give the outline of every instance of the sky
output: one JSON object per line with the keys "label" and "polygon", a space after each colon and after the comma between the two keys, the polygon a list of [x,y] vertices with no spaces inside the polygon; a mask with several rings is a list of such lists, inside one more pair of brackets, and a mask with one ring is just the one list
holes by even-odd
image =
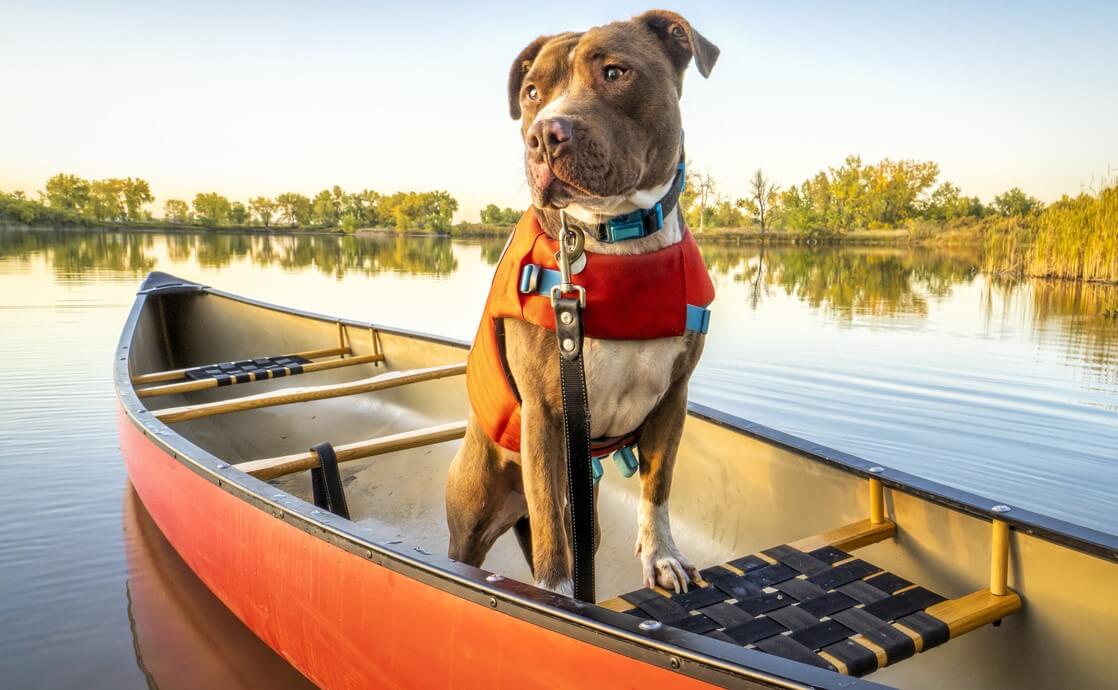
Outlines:
{"label": "sky", "polygon": [[[311,195],[331,185],[381,191],[446,189],[461,202],[457,219],[475,220],[486,203],[522,208],[529,204],[518,125],[508,115],[506,82],[509,66],[521,48],[538,35],[587,27],[635,15],[651,7],[643,3],[595,1],[497,3],[347,2],[107,2],[92,0],[0,1],[0,190],[40,191],[47,177],[63,171],[89,178],[139,176],[151,182],[158,214],[164,200],[212,190],[238,200],[293,191]],[[986,200],[1015,185],[1048,202],[1118,171],[1118,2],[831,2],[692,2],[672,7],[723,51],[708,81],[690,69],[682,101],[688,155],[694,167],[710,172],[727,198],[744,196],[747,177],[759,167],[785,188],[856,152],[866,161],[907,158],[938,161],[942,179]]]}

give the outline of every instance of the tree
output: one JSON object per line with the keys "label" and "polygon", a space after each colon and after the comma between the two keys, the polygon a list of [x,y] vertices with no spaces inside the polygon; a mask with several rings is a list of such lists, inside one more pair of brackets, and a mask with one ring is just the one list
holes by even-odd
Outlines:
{"label": "tree", "polygon": [[229,218],[234,225],[245,225],[249,217],[246,207],[240,202],[233,202],[230,207]]}
{"label": "tree", "polygon": [[130,177],[122,181],[121,188],[124,206],[128,220],[134,222],[143,219],[143,206],[154,201],[148,182],[139,178],[134,179]]}
{"label": "tree", "polygon": [[198,193],[193,200],[193,207],[196,214],[204,226],[211,227],[218,225],[224,225],[228,223],[231,210],[231,204],[227,198],[217,193]]}
{"label": "tree", "polygon": [[450,230],[453,213],[458,209],[458,202],[446,191],[422,192],[399,192],[390,196],[381,198],[378,205],[378,211],[384,218],[393,218],[396,230],[423,229],[438,232],[446,232]]}
{"label": "tree", "polygon": [[43,194],[49,206],[53,208],[81,213],[88,201],[90,189],[90,182],[71,174],[59,173],[49,179],[46,183],[45,193]]}
{"label": "tree", "polygon": [[1020,188],[1015,187],[995,197],[993,203],[994,208],[1000,215],[1008,217],[1019,216],[1025,216],[1041,209],[1043,205],[1039,200],[1025,194]]}
{"label": "tree", "polygon": [[753,214],[760,227],[760,233],[763,240],[765,235],[770,212],[778,201],[779,187],[766,177],[761,169],[757,169],[751,179],[749,188],[750,196],[746,201],[745,205]]}
{"label": "tree", "polygon": [[288,224],[292,226],[305,225],[310,222],[312,214],[312,201],[304,195],[292,192],[277,195],[275,200],[278,207]]}
{"label": "tree", "polygon": [[[333,226],[337,224],[340,210],[340,203],[341,197],[336,195],[330,190],[323,190],[317,194],[312,203],[312,209],[311,213],[313,221],[317,224],[328,226]],[[341,189],[338,187],[333,188],[341,194]]]}
{"label": "tree", "polygon": [[[702,232],[707,220],[708,210],[708,202],[714,198],[716,193],[716,181],[709,173],[699,172],[688,160],[686,183],[679,202],[687,223],[693,227],[698,225],[698,232]],[[696,201],[700,202],[697,210],[693,207]]]}
{"label": "tree", "polygon": [[480,219],[483,224],[502,225],[514,225],[520,220],[521,212],[511,208],[500,208],[494,204],[489,204],[480,211]]}
{"label": "tree", "polygon": [[277,204],[272,200],[266,197],[261,196],[249,200],[249,209],[259,220],[264,227],[269,227],[271,221],[277,210]]}
{"label": "tree", "polygon": [[114,178],[92,182],[89,191],[89,198],[83,212],[84,216],[97,222],[118,221],[124,220],[126,216],[125,206],[123,200],[124,181]]}
{"label": "tree", "polygon": [[186,223],[190,218],[190,210],[188,205],[185,201],[176,199],[168,199],[164,205],[164,219],[171,222],[178,223]]}

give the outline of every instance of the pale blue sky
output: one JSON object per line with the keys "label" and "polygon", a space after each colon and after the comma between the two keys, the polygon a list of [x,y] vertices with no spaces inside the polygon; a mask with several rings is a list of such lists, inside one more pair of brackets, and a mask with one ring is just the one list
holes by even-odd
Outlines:
{"label": "pale blue sky", "polygon": [[[38,190],[54,172],[69,171],[86,177],[139,176],[149,180],[158,198],[191,198],[196,191],[218,191],[237,199],[296,190],[310,195],[331,184],[384,191],[443,188],[455,195],[470,220],[484,203],[526,207],[518,128],[507,116],[505,81],[509,64],[523,45],[539,34],[581,28],[641,12],[651,5],[630,2],[450,3],[213,3],[0,2],[0,189]],[[689,158],[718,177],[723,194],[741,196],[748,173],[760,166],[785,187],[854,152],[871,161],[883,157],[936,160],[945,178],[986,199],[1013,185],[1049,201],[1118,168],[1118,2],[1057,3],[715,2],[674,6],[723,51],[709,81],[689,73],[683,103]]]}

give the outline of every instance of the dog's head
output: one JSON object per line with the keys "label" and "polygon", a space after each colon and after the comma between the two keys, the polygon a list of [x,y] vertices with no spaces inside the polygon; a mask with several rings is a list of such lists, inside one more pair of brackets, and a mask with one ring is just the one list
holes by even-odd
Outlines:
{"label": "dog's head", "polygon": [[521,128],[526,150],[526,171],[535,207],[560,208],[576,205],[597,213],[623,213],[634,209],[633,196],[667,188],[675,174],[680,155],[681,123],[679,104],[684,72],[693,58],[701,74],[708,77],[720,50],[693,29],[681,15],[655,9],[627,21],[596,27],[582,33],[567,33],[537,38],[519,54],[511,67],[508,88],[511,117],[522,120]]}

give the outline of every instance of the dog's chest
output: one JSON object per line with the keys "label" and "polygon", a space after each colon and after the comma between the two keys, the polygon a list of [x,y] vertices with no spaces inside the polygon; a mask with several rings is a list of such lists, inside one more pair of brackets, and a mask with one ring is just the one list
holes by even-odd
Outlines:
{"label": "dog's chest", "polygon": [[594,438],[622,436],[635,430],[663,398],[670,385],[675,362],[684,352],[687,340],[681,337],[634,341],[585,339],[584,350],[587,388],[591,411],[591,433]]}

